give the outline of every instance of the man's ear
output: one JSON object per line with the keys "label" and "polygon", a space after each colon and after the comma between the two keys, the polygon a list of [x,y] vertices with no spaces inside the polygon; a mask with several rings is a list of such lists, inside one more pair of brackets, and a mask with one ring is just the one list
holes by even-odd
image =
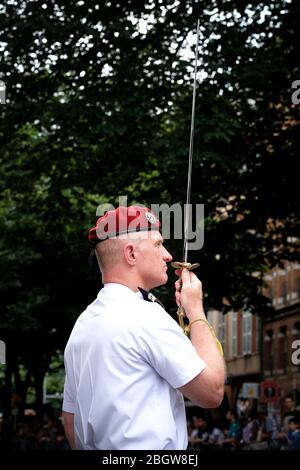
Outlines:
{"label": "man's ear", "polygon": [[123,249],[124,257],[126,261],[130,266],[134,266],[136,263],[136,249],[134,244],[132,243],[126,243]]}

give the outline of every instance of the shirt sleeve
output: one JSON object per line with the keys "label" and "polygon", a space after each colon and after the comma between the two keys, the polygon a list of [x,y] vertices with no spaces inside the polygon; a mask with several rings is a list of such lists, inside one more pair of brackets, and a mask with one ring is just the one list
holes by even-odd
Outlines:
{"label": "shirt sleeve", "polygon": [[188,383],[204,370],[207,365],[199,355],[189,339],[184,334],[182,330],[179,326],[162,308],[157,305],[153,305],[153,313],[148,322],[140,327],[140,339],[142,346],[144,360],[150,364],[155,369],[159,375],[169,382],[173,388],[179,388]]}
{"label": "shirt sleeve", "polygon": [[64,391],[63,400],[63,404],[62,408],[64,412],[74,413],[75,411],[75,397],[74,399],[75,391],[75,379],[70,367],[68,367],[66,356],[65,357],[65,373],[66,371],[65,378]]}

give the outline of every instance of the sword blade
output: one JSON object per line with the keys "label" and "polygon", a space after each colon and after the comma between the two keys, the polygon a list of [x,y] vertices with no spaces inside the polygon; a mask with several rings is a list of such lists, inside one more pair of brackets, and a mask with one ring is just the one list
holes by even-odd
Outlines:
{"label": "sword blade", "polygon": [[192,104],[191,123],[190,136],[189,155],[188,170],[187,181],[187,185],[186,202],[184,210],[184,236],[183,255],[183,259],[186,264],[188,257],[188,243],[189,235],[190,213],[191,213],[190,208],[191,183],[192,173],[193,149],[194,135],[195,110],[196,96],[197,75],[198,61],[199,36],[200,26],[200,22],[198,18],[197,25],[197,33],[196,50],[194,70],[193,95]]}

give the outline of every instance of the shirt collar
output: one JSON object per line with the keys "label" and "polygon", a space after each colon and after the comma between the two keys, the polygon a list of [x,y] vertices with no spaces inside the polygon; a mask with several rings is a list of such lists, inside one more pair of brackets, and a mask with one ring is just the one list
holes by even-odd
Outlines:
{"label": "shirt collar", "polygon": [[135,292],[127,286],[119,283],[106,283],[103,288],[102,288],[98,294],[98,298],[101,294],[101,296],[113,297],[117,296],[121,297],[128,296],[134,296],[138,298],[143,299],[143,297],[140,291]]}

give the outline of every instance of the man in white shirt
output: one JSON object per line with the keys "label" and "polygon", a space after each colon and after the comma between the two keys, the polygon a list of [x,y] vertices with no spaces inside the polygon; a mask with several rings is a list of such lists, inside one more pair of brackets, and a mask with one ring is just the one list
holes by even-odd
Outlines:
{"label": "man in white shirt", "polygon": [[[167,282],[167,264],[173,258],[164,247],[162,237],[159,231],[159,222],[151,211],[143,207],[133,206],[118,208],[105,214],[90,231],[89,240],[94,243],[104,286],[93,303],[80,315],[74,327],[65,350],[65,363],[66,375],[63,408],[64,426],[72,449],[101,450],[181,450],[187,447],[187,434],[183,394],[200,406],[208,408],[218,407],[223,397],[225,374],[224,363],[205,317],[202,304],[202,290],[201,283],[195,274],[185,269],[176,271],[180,278],[175,284],[177,305],[183,305],[191,326],[191,341],[186,337],[179,326],[154,299],[147,295],[147,291]],[[150,297],[151,302],[145,302],[144,297]]]}

